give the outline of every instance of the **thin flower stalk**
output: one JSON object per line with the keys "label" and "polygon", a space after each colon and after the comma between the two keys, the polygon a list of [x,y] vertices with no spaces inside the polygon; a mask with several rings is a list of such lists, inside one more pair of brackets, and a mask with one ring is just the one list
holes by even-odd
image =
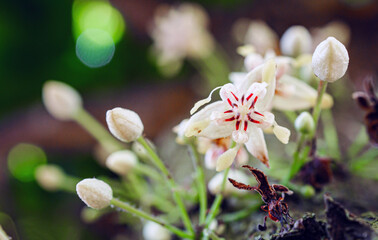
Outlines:
{"label": "thin flower stalk", "polygon": [[208,228],[210,224],[214,219],[218,213],[219,209],[223,199],[223,194],[222,192],[224,191],[227,180],[228,173],[230,169],[231,168],[227,168],[224,172],[224,176],[221,187],[221,192],[218,194],[217,194],[215,199],[212,205],[208,215],[205,222],[206,224],[205,223],[206,228]]}
{"label": "thin flower stalk", "polygon": [[335,159],[340,159],[341,155],[339,147],[338,137],[334,122],[334,119],[331,110],[327,109],[323,110],[321,118],[323,123],[323,127],[324,129],[323,131],[328,150],[329,154],[329,156]]}
{"label": "thin flower stalk", "polygon": [[138,164],[134,166],[133,170],[137,172],[139,174],[145,175],[145,176],[149,177],[155,181],[163,181],[163,179],[161,175],[153,168],[146,164],[144,164],[138,163]]}
{"label": "thin flower stalk", "polygon": [[74,118],[74,120],[78,123],[92,135],[101,145],[108,153],[116,152],[115,151],[124,149],[124,147],[121,143],[114,139],[112,135],[92,116],[84,109],[82,107],[77,113]]}
{"label": "thin flower stalk", "polygon": [[192,235],[189,234],[175,227],[174,226],[164,222],[161,220],[149,214],[130,205],[117,199],[113,198],[110,202],[111,206],[114,206],[124,210],[137,216],[156,223],[166,228],[177,235],[178,236],[182,238],[187,238],[192,239]]}
{"label": "thin flower stalk", "polygon": [[[249,208],[244,209],[234,212],[222,215],[221,220],[226,223],[238,221],[245,218],[249,216],[254,212],[258,211],[260,209],[261,205],[261,200],[257,200],[257,197],[256,200],[251,202]],[[256,196],[258,195],[254,195],[252,196]]]}
{"label": "thin flower stalk", "polygon": [[300,155],[303,145],[306,139],[306,135],[304,134],[300,134],[299,136],[299,140],[298,140],[296,149],[293,155],[293,162],[288,173],[282,182],[283,185],[287,184],[295,175],[299,170],[301,166],[301,162]]}
{"label": "thin flower stalk", "polygon": [[212,240],[225,240],[225,238],[218,237],[212,230],[209,235]]}
{"label": "thin flower stalk", "polygon": [[199,199],[200,210],[199,219],[199,223],[200,225],[204,223],[205,222],[207,207],[207,191],[204,171],[201,162],[199,154],[196,147],[193,142],[192,140],[189,145],[191,154],[195,168],[196,173],[195,174],[195,178]]}
{"label": "thin flower stalk", "polygon": [[62,191],[63,190],[72,193],[76,193],[75,187],[76,185],[80,180],[79,178],[74,177],[66,175],[64,179],[64,181],[62,181],[62,183],[60,187]]}
{"label": "thin flower stalk", "polygon": [[319,81],[318,90],[318,94],[315,107],[314,108],[312,114],[314,121],[314,130],[312,134],[311,133],[311,138],[313,138],[316,134],[317,127],[319,118],[320,117],[321,107],[321,103],[322,99],[327,87],[328,83],[329,82],[323,81]]}
{"label": "thin flower stalk", "polygon": [[314,129],[308,136],[301,133],[298,141],[296,150],[293,155],[293,162],[289,171],[287,175],[283,180],[283,184],[287,184],[296,174],[300,169],[306,161],[306,158],[309,151],[309,148],[302,150],[303,144],[305,143],[307,136],[309,141],[313,139],[316,134],[317,126],[317,124],[319,120],[321,110],[321,106],[322,98],[326,90],[328,82],[324,81],[319,81],[318,92],[317,101],[316,99],[316,104],[313,110],[312,115],[314,122]]}
{"label": "thin flower stalk", "polygon": [[[205,225],[207,229],[212,221],[213,221],[217,214],[220,206],[223,199],[223,192],[225,188],[227,180],[228,175],[230,168],[227,168],[224,172],[224,176],[222,181],[221,190],[219,194],[217,194],[215,199],[212,205],[206,220]],[[230,147],[230,149],[234,148],[236,146],[236,142],[232,141]]]}
{"label": "thin flower stalk", "polygon": [[188,231],[192,234],[194,234],[194,230],[188,213],[186,209],[179,191],[177,190],[178,188],[169,171],[165,166],[163,162],[142,136],[140,137],[139,137],[137,141],[145,148],[147,152],[150,156],[150,158],[153,162],[165,176],[169,187],[172,189],[174,199],[180,210],[182,220],[184,224]]}
{"label": "thin flower stalk", "polygon": [[357,134],[355,139],[351,146],[349,147],[348,152],[349,159],[353,159],[359,154],[369,141],[369,138],[367,134],[366,130],[364,126],[361,126],[361,127],[358,133]]}
{"label": "thin flower stalk", "polygon": [[191,61],[192,63],[203,76],[204,77],[208,80],[208,88],[209,86],[211,90],[212,89],[220,85],[222,85],[228,82],[229,67],[228,66],[225,60],[225,57],[220,53],[216,51],[212,53],[204,58],[194,59]]}

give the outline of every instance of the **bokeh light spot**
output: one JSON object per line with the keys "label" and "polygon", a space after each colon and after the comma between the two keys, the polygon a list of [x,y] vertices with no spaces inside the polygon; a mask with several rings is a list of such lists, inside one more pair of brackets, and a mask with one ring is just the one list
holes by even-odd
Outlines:
{"label": "bokeh light spot", "polygon": [[107,32],[103,30],[97,29],[88,29],[82,33],[78,38],[76,44],[76,53],[78,58],[86,65],[92,68],[95,68],[103,66],[110,62],[114,54],[115,50],[115,46],[113,40]]}
{"label": "bokeh light spot", "polygon": [[9,170],[14,177],[19,180],[23,182],[28,182],[34,180],[34,174],[35,170],[39,165],[46,164],[47,160],[45,153],[42,149],[32,144],[20,143],[11,149],[8,155],[8,166]]}
{"label": "bokeh light spot", "polygon": [[76,0],[73,5],[72,15],[73,17],[73,25],[74,35],[77,39],[82,33],[88,29],[100,29],[106,31],[112,38],[116,44],[122,37],[125,30],[125,23],[123,18],[119,11],[113,7],[111,5],[108,1],[100,0],[95,1],[91,0]]}

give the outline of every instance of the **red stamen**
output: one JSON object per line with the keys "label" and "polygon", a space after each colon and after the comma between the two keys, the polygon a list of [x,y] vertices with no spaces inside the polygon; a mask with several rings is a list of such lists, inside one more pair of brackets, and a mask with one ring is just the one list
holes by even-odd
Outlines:
{"label": "red stamen", "polygon": [[254,123],[260,124],[262,122],[252,119],[248,114],[248,120]]}
{"label": "red stamen", "polygon": [[232,113],[234,111],[232,110],[228,110],[223,113]]}
{"label": "red stamen", "polygon": [[253,95],[253,93],[252,93],[246,98],[247,102]]}
{"label": "red stamen", "polygon": [[227,100],[230,106],[233,107],[232,103],[228,97]]}
{"label": "red stamen", "polygon": [[263,117],[264,117],[264,115],[256,111],[254,111],[254,113]]}
{"label": "red stamen", "polygon": [[237,121],[236,124],[236,130],[239,130],[239,128],[241,121]]}
{"label": "red stamen", "polygon": [[258,98],[258,96],[256,96],[253,101],[249,109],[253,108]]}
{"label": "red stamen", "polygon": [[241,104],[243,104],[244,100],[244,94],[241,99]]}
{"label": "red stamen", "polygon": [[236,119],[239,119],[240,117],[240,113],[237,113]]}
{"label": "red stamen", "polygon": [[227,121],[234,121],[235,119],[234,115],[233,117],[226,119],[224,120]]}
{"label": "red stamen", "polygon": [[248,126],[248,121],[244,121],[244,131],[246,131]]}
{"label": "red stamen", "polygon": [[231,93],[234,97],[236,100],[237,101],[239,101],[238,97],[236,96],[235,95],[232,91]]}

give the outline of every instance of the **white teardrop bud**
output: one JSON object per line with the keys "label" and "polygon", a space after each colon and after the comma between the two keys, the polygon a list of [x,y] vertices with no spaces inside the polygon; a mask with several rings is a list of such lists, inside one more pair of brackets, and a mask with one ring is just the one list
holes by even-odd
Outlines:
{"label": "white teardrop bud", "polygon": [[235,158],[240,147],[241,146],[236,146],[236,147],[229,149],[221,155],[219,157],[217,160],[216,167],[216,171],[222,171],[231,166]]}
{"label": "white teardrop bud", "polygon": [[37,181],[40,186],[46,190],[51,191],[53,191],[58,190],[64,180],[65,176],[65,175],[61,168],[57,166],[53,165],[42,165],[37,168],[35,172],[35,176]]}
{"label": "white teardrop bud", "polygon": [[108,127],[110,131],[115,137],[124,142],[130,142],[134,141],[141,136],[144,129],[143,124],[138,114],[130,110],[118,107],[111,110],[108,110],[106,114],[106,119]]}
{"label": "white teardrop bud", "polygon": [[312,133],[313,130],[314,132],[314,121],[312,116],[307,112],[302,112],[296,119],[294,125],[296,130],[301,133],[304,134],[308,134]]}
{"label": "white teardrop bud", "polygon": [[291,134],[290,130],[284,127],[278,125],[274,125],[273,132],[279,141],[280,140],[283,144],[287,144],[289,142],[290,134]]}
{"label": "white teardrop bud", "polygon": [[132,151],[126,150],[121,150],[123,151],[118,151],[113,153],[109,155],[106,161],[106,166],[112,171],[120,175],[126,175],[137,163],[138,162],[137,157]]}
{"label": "white teardrop bud", "polygon": [[301,26],[292,26],[285,31],[281,38],[280,43],[281,52],[285,55],[297,57],[298,55],[311,52],[312,44],[312,38],[309,32],[305,27]]}
{"label": "white teardrop bud", "polygon": [[349,58],[347,50],[343,44],[333,37],[329,37],[319,44],[316,48],[313,55],[312,62],[312,66],[314,73],[319,79],[324,81],[333,82],[341,78],[345,73],[348,67],[349,62]]}
{"label": "white teardrop bud", "polygon": [[42,94],[43,102],[48,112],[54,117],[60,120],[69,120],[74,118],[77,113],[82,107],[82,102],[81,98],[79,94],[75,89],[68,85],[62,82],[54,81],[47,81],[43,87]]}
{"label": "white teardrop bud", "polygon": [[76,191],[81,200],[89,207],[96,209],[101,209],[106,207],[110,205],[110,202],[113,197],[112,189],[111,188],[108,184],[103,181],[99,180],[95,178],[88,178],[79,182],[76,186]]}
{"label": "white teardrop bud", "polygon": [[171,235],[169,231],[167,229],[156,223],[151,221],[147,221],[143,228],[143,236],[145,240],[169,240],[171,239]]}

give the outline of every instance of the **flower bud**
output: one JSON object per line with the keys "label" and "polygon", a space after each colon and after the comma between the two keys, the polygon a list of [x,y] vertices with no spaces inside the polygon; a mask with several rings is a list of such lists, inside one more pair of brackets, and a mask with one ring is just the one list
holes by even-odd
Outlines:
{"label": "flower bud", "polygon": [[108,110],[106,114],[106,120],[110,131],[115,137],[124,142],[129,142],[134,141],[141,136],[144,128],[143,124],[138,114],[130,110],[117,107],[111,110]]}
{"label": "flower bud", "polygon": [[324,81],[333,82],[341,78],[345,73],[348,67],[349,59],[348,52],[343,44],[333,37],[329,37],[319,44],[316,48],[313,54],[312,62],[312,66],[314,73],[319,79]]}
{"label": "flower bud", "polygon": [[177,143],[181,145],[185,145],[186,143],[187,138],[185,136],[185,131],[187,127],[188,119],[184,119],[177,125],[173,128],[173,132],[177,134],[176,140],[176,144]]}
{"label": "flower bud", "polygon": [[275,124],[273,129],[273,133],[274,133],[278,140],[285,144],[287,144],[289,142],[290,134],[291,134],[290,130],[286,128]]}
{"label": "flower bud", "polygon": [[312,116],[307,112],[302,112],[296,119],[294,124],[297,131],[303,134],[309,134],[314,131],[314,121]]}
{"label": "flower bud", "polygon": [[58,190],[62,182],[64,181],[65,175],[61,168],[55,165],[41,165],[36,169],[35,173],[35,177],[39,185],[46,190],[51,191],[53,191]]}
{"label": "flower bud", "polygon": [[276,34],[265,22],[257,20],[253,20],[255,21],[251,21],[248,27],[247,34],[246,32],[244,43],[253,45],[258,53],[263,54],[265,54],[266,51],[270,49],[275,49],[276,47],[277,40],[278,38]]}
{"label": "flower bud", "polygon": [[171,239],[171,235],[169,231],[167,229],[156,223],[151,221],[147,221],[143,228],[143,236],[145,240],[169,240]]}
{"label": "flower bud", "polygon": [[239,146],[229,149],[221,155],[219,157],[217,160],[216,167],[216,171],[220,172],[231,166],[239,150],[240,146]]}
{"label": "flower bud", "polygon": [[312,186],[308,185],[304,185],[306,186],[301,187],[300,191],[302,195],[306,198],[310,198],[314,196],[315,194],[315,190]]}
{"label": "flower bud", "polygon": [[95,178],[88,178],[79,182],[76,186],[76,191],[81,200],[89,207],[96,209],[101,209],[106,207],[110,205],[110,202],[113,197],[112,189],[111,188],[108,184],[103,181],[99,180]]}
{"label": "flower bud", "polygon": [[116,173],[120,175],[126,175],[137,163],[138,162],[137,157],[132,151],[126,150],[121,150],[123,151],[118,151],[113,153],[109,155],[106,161],[106,166],[111,170]]}
{"label": "flower bud", "polygon": [[43,87],[42,94],[43,102],[48,112],[54,117],[60,120],[69,120],[74,118],[77,113],[82,107],[82,101],[80,96],[78,92],[70,86],[62,82],[54,81],[47,81]]}
{"label": "flower bud", "polygon": [[[143,145],[136,141],[134,143],[133,141],[132,148],[131,146],[133,152],[140,158],[145,159],[149,158],[150,155],[149,155],[147,151]],[[153,149],[154,147],[147,138],[146,140]]]}
{"label": "flower bud", "polygon": [[309,32],[305,27],[301,26],[293,26],[289,28],[288,28],[282,36],[280,42],[280,46],[281,50],[284,55],[293,56],[295,57],[301,54],[305,53],[309,53],[311,52],[312,44],[312,40],[311,36]]}
{"label": "flower bud", "polygon": [[[224,172],[219,172],[221,173],[218,173],[209,181],[208,186],[210,193],[214,195],[220,193],[223,180],[224,176]],[[236,179],[237,181],[249,183],[249,179],[243,172],[238,170],[230,169],[230,170],[227,177],[230,178]],[[230,182],[226,180],[226,184],[224,189],[223,194],[227,196],[233,193],[240,194],[244,194],[248,191],[242,191],[234,187]]]}

